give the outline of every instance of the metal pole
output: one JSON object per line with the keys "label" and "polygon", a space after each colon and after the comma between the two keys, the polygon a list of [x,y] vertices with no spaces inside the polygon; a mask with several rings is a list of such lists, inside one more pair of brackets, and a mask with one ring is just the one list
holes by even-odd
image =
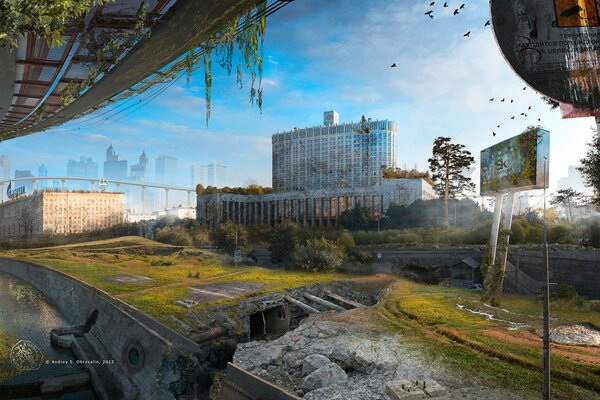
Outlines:
{"label": "metal pole", "polygon": [[543,207],[543,256],[545,280],[544,293],[543,316],[543,345],[544,361],[543,365],[544,369],[543,373],[544,377],[543,384],[543,400],[550,400],[550,356],[549,323],[549,270],[548,255],[547,232],[546,203],[546,173],[548,156],[544,157],[544,158],[544,170]]}

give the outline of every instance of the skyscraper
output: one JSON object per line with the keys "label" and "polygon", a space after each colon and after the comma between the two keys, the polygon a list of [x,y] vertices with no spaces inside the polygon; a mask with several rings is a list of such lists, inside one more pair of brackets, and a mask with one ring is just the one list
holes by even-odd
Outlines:
{"label": "skyscraper", "polygon": [[114,150],[112,144],[106,149],[106,160],[104,163],[104,178],[114,180],[127,180],[128,174],[128,164],[127,160],[119,160],[119,156]]}
{"label": "skyscraper", "polygon": [[223,187],[227,185],[227,166],[220,164],[212,163],[207,166],[207,185],[217,187]]}
{"label": "skyscraper", "polygon": [[5,180],[9,180],[11,175],[10,173],[11,167],[10,157],[5,155],[1,155],[3,156],[0,156],[0,180],[5,181]]}
{"label": "skyscraper", "polygon": [[165,155],[161,155],[156,159],[155,166],[155,175],[157,183],[161,183],[176,184],[177,174],[177,158],[173,156]]}
{"label": "skyscraper", "polygon": [[67,176],[70,177],[98,178],[98,163],[93,162],[92,158],[88,157],[81,156],[79,161],[69,160],[67,166]]}
{"label": "skyscraper", "polygon": [[147,172],[148,159],[144,150],[138,160],[138,164],[133,165],[129,168],[131,168],[131,175],[130,173],[131,180],[138,181],[145,181]]}
{"label": "skyscraper", "polygon": [[197,164],[193,164],[190,168],[190,187],[194,187],[199,184],[202,184],[203,186],[207,186],[207,170],[204,165]]}
{"label": "skyscraper", "polygon": [[324,125],[301,129],[294,128],[293,130],[274,134],[272,138],[273,160],[272,159],[273,188],[278,191],[288,191],[364,187],[373,186],[383,180],[382,167],[396,168],[397,164],[397,127],[395,122],[387,120],[366,121],[337,124],[339,117],[335,111],[329,111],[324,114]]}
{"label": "skyscraper", "polygon": [[[33,179],[32,180],[28,180],[15,182],[14,186],[13,184],[13,189],[18,188],[16,187],[24,186],[25,188],[25,193],[30,194],[33,192]],[[20,178],[34,178],[30,170],[15,170],[15,179]]]}
{"label": "skyscraper", "polygon": [[[48,176],[48,172],[46,167],[45,167],[43,163],[38,169],[38,177],[46,177]],[[38,187],[43,189],[47,188],[48,184],[46,179],[44,179],[39,181],[38,182]]]}

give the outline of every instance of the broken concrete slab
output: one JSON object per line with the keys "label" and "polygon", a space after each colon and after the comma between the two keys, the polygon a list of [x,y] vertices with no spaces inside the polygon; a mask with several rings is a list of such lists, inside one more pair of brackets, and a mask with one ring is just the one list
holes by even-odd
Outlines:
{"label": "broken concrete slab", "polygon": [[256,282],[222,282],[216,283],[195,286],[190,288],[190,292],[189,299],[199,303],[203,303],[220,299],[229,299],[239,297],[265,288],[266,285]]}
{"label": "broken concrete slab", "polygon": [[405,380],[399,379],[391,382],[387,382],[385,386],[385,393],[393,400],[425,399],[429,397],[427,394],[412,382]]}
{"label": "broken concrete slab", "polygon": [[130,274],[120,274],[118,275],[114,275],[106,278],[106,280],[113,283],[122,284],[128,284],[130,283],[143,285],[152,283],[154,280],[148,277]]}

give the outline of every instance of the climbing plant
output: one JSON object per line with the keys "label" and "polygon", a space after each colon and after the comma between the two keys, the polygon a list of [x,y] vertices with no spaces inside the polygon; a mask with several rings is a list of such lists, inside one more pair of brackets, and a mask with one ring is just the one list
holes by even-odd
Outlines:
{"label": "climbing plant", "polygon": [[504,260],[504,254],[508,251],[509,241],[511,231],[508,229],[500,229],[498,236],[498,245],[496,251],[495,260],[492,264],[492,252],[491,247],[486,253],[480,265],[480,267],[484,280],[484,289],[482,293],[481,300],[483,302],[488,302],[494,306],[499,306],[501,297],[505,273],[503,262]]}

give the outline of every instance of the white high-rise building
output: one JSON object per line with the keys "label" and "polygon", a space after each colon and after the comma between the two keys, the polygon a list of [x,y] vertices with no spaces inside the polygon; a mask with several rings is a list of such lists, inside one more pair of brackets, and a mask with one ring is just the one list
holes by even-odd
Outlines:
{"label": "white high-rise building", "polygon": [[227,165],[213,163],[212,164],[204,165],[196,164],[192,165],[190,170],[191,186],[194,187],[198,184],[201,184],[205,187],[211,186],[216,187],[223,187],[227,185]]}
{"label": "white high-rise building", "polygon": [[324,115],[324,125],[278,133],[272,135],[272,147],[273,151],[272,170],[273,188],[277,191],[311,190],[364,187],[372,186],[383,181],[382,167],[397,168],[397,127],[395,121],[383,120],[345,123],[339,124],[339,117],[336,111],[327,111]]}
{"label": "white high-rise building", "polygon": [[5,155],[1,155],[0,158],[0,180],[5,181],[5,180],[9,180],[11,176],[11,166],[10,157]]}

